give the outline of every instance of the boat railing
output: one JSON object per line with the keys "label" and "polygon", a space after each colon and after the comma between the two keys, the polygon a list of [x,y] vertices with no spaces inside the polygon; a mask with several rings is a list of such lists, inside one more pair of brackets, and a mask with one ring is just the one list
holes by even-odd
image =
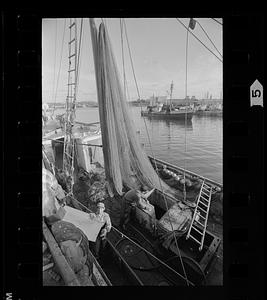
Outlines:
{"label": "boat railing", "polygon": [[93,265],[92,280],[96,285],[101,286],[112,286],[112,284],[107,276],[100,265],[97,260],[93,255],[89,249],[88,248],[89,256]]}
{"label": "boat railing", "polygon": [[143,286],[144,285],[137,275],[136,274],[128,264],[121,254],[120,253],[114,246],[107,237],[107,241],[110,246],[113,250],[123,263],[124,265],[130,273],[137,283],[141,286]]}
{"label": "boat railing", "polygon": [[210,179],[195,173],[191,171],[186,170],[175,165],[173,165],[169,163],[159,159],[153,158],[152,156],[148,155],[149,158],[152,163],[153,161],[157,163],[157,162],[161,164],[165,165],[170,168],[172,169],[176,169],[183,173],[185,173],[187,175],[195,176],[203,180],[205,180],[206,183],[209,184],[219,187],[222,189],[223,187],[224,186],[220,183],[214,181]]}
{"label": "boat railing", "polygon": [[[67,286],[81,286],[81,285],[76,275],[68,263],[59,246],[44,221],[43,222],[43,234],[55,263],[64,282]],[[89,284],[92,285],[94,284]]]}
{"label": "boat railing", "polygon": [[80,125],[89,126],[97,126],[95,125],[100,124],[99,120],[98,122],[94,122],[90,123],[80,122],[76,121],[75,123]]}
{"label": "boat railing", "polygon": [[[82,286],[73,270],[67,261],[60,248],[60,247],[47,226],[43,220],[43,232],[44,236],[49,248],[55,262],[64,281],[66,285],[71,286]],[[93,266],[92,275],[91,280],[89,277],[89,283],[86,285],[108,286],[112,286],[112,285],[109,279],[98,262],[89,249],[88,250],[89,259]]]}

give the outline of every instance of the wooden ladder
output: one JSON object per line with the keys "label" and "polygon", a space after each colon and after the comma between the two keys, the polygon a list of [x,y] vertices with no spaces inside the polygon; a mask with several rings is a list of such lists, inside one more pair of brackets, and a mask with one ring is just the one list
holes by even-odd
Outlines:
{"label": "wooden ladder", "polygon": [[203,247],[205,236],[206,230],[209,211],[210,205],[211,200],[212,188],[211,186],[206,184],[204,179],[203,181],[198,198],[196,206],[192,220],[187,234],[186,239],[190,239],[189,238],[193,240],[200,245],[199,247],[199,251],[201,251]]}
{"label": "wooden ladder", "polygon": [[67,176],[71,176],[71,189],[68,193],[72,193],[72,189],[74,181],[73,177],[74,169],[74,160],[75,146],[72,129],[75,121],[75,106],[76,100],[77,78],[77,30],[76,19],[70,19],[69,32],[70,33],[69,38],[68,47],[69,45],[69,53],[68,60],[69,58],[68,81],[68,93],[66,101],[65,127],[64,145],[63,160],[63,170]]}

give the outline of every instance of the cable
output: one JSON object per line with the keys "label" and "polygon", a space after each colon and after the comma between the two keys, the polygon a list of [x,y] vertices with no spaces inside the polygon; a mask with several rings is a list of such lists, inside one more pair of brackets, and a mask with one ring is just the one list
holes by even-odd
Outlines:
{"label": "cable", "polygon": [[[140,94],[136,78],[135,72],[133,66],[133,62],[130,48],[128,39],[127,30],[126,23],[124,19],[123,20],[125,30],[125,34],[128,48],[129,55],[131,63],[131,65],[133,73],[135,83],[138,95],[139,101],[140,99],[140,105],[141,103],[141,101]],[[142,109],[142,105],[141,104],[141,109]]]}
{"label": "cable", "polygon": [[222,55],[219,51],[215,45],[212,41],[207,33],[200,23],[200,22],[196,20],[196,21],[199,25],[203,31],[210,41],[221,57],[222,57]]}
{"label": "cable", "polygon": [[59,79],[61,68],[62,57],[63,51],[63,47],[65,35],[66,19],[64,19],[64,29],[62,42],[61,49],[60,62],[58,74],[57,79],[56,91],[55,92],[54,107],[53,109],[52,116],[54,115],[56,101],[57,99],[57,95],[58,85]]}
{"label": "cable", "polygon": [[210,18],[212,19],[216,22],[221,25],[223,25],[223,24],[219,22],[219,21],[214,18]]}
{"label": "cable", "polygon": [[[184,203],[186,200],[186,195],[185,178],[186,160],[186,140],[187,122],[187,106],[186,104],[185,121],[185,149],[184,166],[184,180],[183,189]],[[188,60],[188,42],[189,38],[188,34],[189,30],[189,24],[187,29],[186,44],[186,72],[185,89],[185,99],[187,99],[187,78]]]}
{"label": "cable", "polygon": [[176,19],[177,21],[183,25],[181,26],[184,26],[188,32],[190,32],[203,46],[216,57],[219,61],[223,62],[223,60],[219,58],[216,54],[205,45],[199,38],[184,25],[177,17]]}
{"label": "cable", "polygon": [[[188,259],[193,262],[193,264],[197,266],[201,273],[205,282],[206,282],[206,277],[203,270],[202,269],[198,263],[190,257],[186,256],[181,256],[184,257],[186,259]],[[151,271],[159,268],[162,265],[158,265],[150,268],[141,268],[135,267],[130,264],[129,265],[130,267],[137,270],[142,271]],[[140,231],[136,228],[130,224],[131,228],[138,232],[139,236],[140,234],[144,240],[149,243],[153,250],[155,247]],[[180,257],[177,255],[175,255],[162,262],[166,263],[174,259]],[[124,240],[126,239],[122,238],[116,243],[114,247],[115,247]],[[208,248],[207,245],[206,248]],[[138,240],[137,242],[139,242]]]}
{"label": "cable", "polygon": [[[127,29],[126,24],[124,19],[125,29],[125,31],[127,42],[129,52],[130,56],[131,64],[134,76],[136,86],[139,98],[140,100],[140,95],[138,87],[134,70],[133,65],[131,53],[130,49],[129,44],[127,33]],[[168,210],[168,207],[166,199],[165,194],[163,191],[163,189],[157,166],[156,164],[156,172],[158,176],[160,187],[163,194],[164,200],[170,223],[172,228],[172,232],[174,232],[173,227]],[[145,119],[144,120],[146,129],[148,137],[151,150],[153,158],[154,158],[155,161],[155,158],[151,142],[150,137],[148,133],[147,125]],[[181,262],[186,280],[187,281],[187,285],[189,285],[189,283],[185,270],[182,259],[181,260]],[[175,243],[179,254],[180,256],[180,249],[179,249],[177,240],[175,234],[174,235]],[[181,258],[181,256],[179,257]]]}
{"label": "cable", "polygon": [[126,98],[126,79],[125,70],[124,55],[123,39],[123,27],[122,20],[120,17],[120,24],[121,40],[122,56],[123,70],[123,74],[124,90],[124,94]]}
{"label": "cable", "polygon": [[[113,229],[117,232],[123,237],[123,236],[126,238],[138,247],[140,248],[154,258],[169,269],[173,272],[177,274],[180,277],[187,281],[188,285],[189,283],[194,286],[194,284],[186,278],[184,277],[175,270],[161,260],[157,257],[155,256],[147,250],[140,245],[135,242],[130,238],[113,226],[112,225],[112,229]],[[79,203],[79,205],[80,205],[90,212],[94,212],[91,210],[71,195],[66,193],[65,190],[64,192],[66,194],[66,198],[68,196],[74,200],[75,201]]]}
{"label": "cable", "polygon": [[[100,145],[90,144],[76,143],[76,145],[92,146],[103,148],[102,147],[104,146]],[[48,138],[44,138],[42,139],[49,140],[53,141],[57,143],[61,143],[64,144],[64,141],[61,141],[53,139]]]}
{"label": "cable", "polygon": [[52,95],[52,99],[54,98],[55,88],[55,75],[56,71],[55,73],[56,61],[56,52],[57,36],[57,19],[55,19],[56,23],[56,27],[55,42],[54,57],[54,65],[53,80],[53,88]]}
{"label": "cable", "polygon": [[78,56],[77,69],[76,88],[76,97],[77,99],[78,91],[79,82],[80,72],[80,60],[82,44],[83,25],[83,17],[81,20],[80,31],[79,45]]}

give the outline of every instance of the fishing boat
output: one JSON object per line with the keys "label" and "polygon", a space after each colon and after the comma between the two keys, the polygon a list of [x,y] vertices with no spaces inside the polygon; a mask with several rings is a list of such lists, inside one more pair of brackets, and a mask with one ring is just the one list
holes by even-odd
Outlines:
{"label": "fishing boat", "polygon": [[175,107],[172,103],[173,81],[171,84],[170,90],[170,94],[169,103],[163,104],[153,105],[155,106],[149,105],[147,106],[146,110],[141,110],[141,116],[143,117],[147,117],[155,119],[160,119],[181,120],[191,120],[193,116],[194,111],[193,110],[190,106]]}
{"label": "fishing boat", "polygon": [[191,120],[193,116],[194,112],[192,109],[190,109],[186,112],[185,110],[175,109],[169,109],[168,105],[167,107],[166,105],[166,110],[162,111],[156,111],[150,110],[150,106],[146,111],[142,111],[141,114],[141,116],[156,119],[162,119],[177,120],[175,119],[181,120],[185,120],[186,118],[189,120]]}
{"label": "fishing boat", "polygon": [[[213,275],[215,269],[221,275],[222,269],[218,267],[217,254],[222,238],[208,230],[209,211],[215,194],[222,196],[222,185],[201,176],[146,155],[134,133],[136,132],[127,121],[127,112],[120,89],[110,42],[104,23],[97,29],[93,19],[90,19],[90,24],[94,56],[100,118],[100,128],[96,128],[97,123],[83,123],[75,121],[75,101],[75,90],[68,90],[66,110],[61,126],[48,131],[43,131],[43,160],[45,168],[51,172],[65,191],[68,202],[63,205],[66,214],[51,226],[44,220],[43,224],[44,246],[44,285],[89,285],[93,286],[128,285],[184,285],[191,286],[208,284],[207,277]],[[88,213],[94,211],[99,200],[104,203],[112,221],[112,228],[106,237],[106,245],[97,259],[90,249],[89,244],[92,229],[88,222]],[[143,208],[137,206],[132,209],[128,225],[122,229],[117,221],[123,205],[125,191],[138,187],[143,182],[152,189]],[[117,108],[113,115],[109,113],[109,119],[105,114],[112,106]],[[78,262],[70,258],[68,252],[77,253]],[[71,19],[69,29],[76,27],[76,21]],[[121,122],[119,126],[110,127],[110,122]],[[120,112],[125,115],[123,120],[117,117]],[[69,80],[69,87],[75,83]],[[66,177],[60,177],[59,171]],[[118,101],[115,107],[113,101]]]}
{"label": "fishing boat", "polygon": [[223,111],[222,104],[219,104],[215,105],[200,105],[196,107],[195,111],[195,115],[198,116],[222,117],[223,115]]}

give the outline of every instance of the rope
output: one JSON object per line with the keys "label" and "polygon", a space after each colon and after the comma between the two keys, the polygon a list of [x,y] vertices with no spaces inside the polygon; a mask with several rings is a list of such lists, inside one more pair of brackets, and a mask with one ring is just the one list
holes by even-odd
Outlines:
{"label": "rope", "polygon": [[[181,263],[183,270],[187,283],[188,286],[189,284],[189,283],[184,266],[181,256],[180,251],[175,233],[174,232],[173,227],[168,210],[167,199],[166,201],[165,193],[164,195],[162,184],[159,175],[157,164],[155,164],[156,168],[156,172],[158,175],[159,182],[164,199],[165,204],[166,206],[166,210],[168,213],[169,221],[171,225],[173,234],[175,241],[176,246],[179,254]],[[127,42],[129,52],[131,63],[132,69],[134,76],[136,86],[138,94],[139,100],[140,98],[140,94],[137,83],[133,65],[131,53],[129,43],[127,34],[127,30],[125,20],[124,21],[125,27],[125,31]],[[152,154],[152,156],[155,162],[155,157],[152,146],[150,138],[148,131],[147,125],[145,120],[144,118],[145,126],[146,130],[150,146]],[[141,106],[141,111],[142,109],[142,104]]]}
{"label": "rope", "polygon": [[[119,230],[113,226],[111,228],[115,230],[117,232],[123,237],[124,237],[130,241],[135,245],[144,251],[159,262],[166,267],[176,274],[180,277],[187,281],[188,286],[189,284],[189,283],[194,286],[194,284],[186,278],[184,277],[171,267],[165,263],[160,259],[144,248],[126,235]],[[71,195],[66,193],[68,195],[65,195],[70,197],[77,202],[83,207],[90,212],[94,212],[92,210],[87,207]],[[65,194],[65,191],[64,192]]]}
{"label": "rope", "polygon": [[[75,144],[77,145],[81,145],[90,146],[101,147],[102,149],[102,145],[89,144],[77,143]],[[64,141],[60,141],[55,139],[45,138],[42,139],[47,140],[51,140],[57,143],[61,143],[64,144]]]}
{"label": "rope", "polygon": [[[185,142],[184,140],[185,148],[184,165],[184,179],[183,190],[184,202],[186,199],[186,187],[185,182],[186,176],[185,178],[186,162],[186,153],[187,149],[186,144],[186,140],[187,122],[187,106],[186,104],[185,121]],[[187,78],[188,60],[188,44],[189,38],[188,34],[189,30],[189,24],[187,30],[186,47],[186,72],[185,89],[185,99],[187,99]]]}
{"label": "rope", "polygon": [[125,71],[124,56],[123,38],[123,27],[122,20],[120,17],[120,25],[121,41],[122,55],[123,71],[123,77],[124,81],[123,79],[124,85],[124,94],[126,98],[126,78]]}
{"label": "rope", "polygon": [[66,19],[64,19],[64,29],[62,42],[61,49],[60,62],[58,74],[57,79],[56,91],[55,92],[54,107],[53,109],[52,116],[54,115],[56,101],[57,99],[57,94],[59,79],[61,69],[62,57],[63,51],[63,47],[65,35]]}
{"label": "rope", "polygon": [[222,55],[217,48],[210,38],[206,31],[205,30],[199,22],[199,21],[196,20],[196,21],[199,25],[205,34],[208,38],[209,40],[217,51],[222,58]]}
{"label": "rope", "polygon": [[223,25],[223,24],[214,18],[210,18],[212,19],[216,22],[221,25]]}
{"label": "rope", "polygon": [[80,60],[82,44],[82,40],[83,26],[83,17],[81,20],[80,30],[80,34],[78,50],[78,55],[77,70],[76,87],[76,97],[77,99],[78,91],[79,82],[80,72]]}
{"label": "rope", "polygon": [[57,19],[55,19],[56,23],[56,27],[55,42],[54,57],[54,65],[53,80],[53,88],[52,95],[52,99],[54,98],[55,90],[55,75],[56,71],[55,73],[56,61],[56,52],[57,36]]}
{"label": "rope", "polygon": [[[125,34],[128,48],[130,60],[131,61],[131,65],[133,73],[135,84],[137,90],[139,101],[140,99],[140,103],[141,105],[141,101],[140,94],[136,78],[135,72],[134,70],[132,57],[130,48],[128,39],[127,30],[126,24],[124,18],[123,21],[125,30]],[[142,104],[141,106],[141,111],[142,109]]]}
{"label": "rope", "polygon": [[223,60],[217,56],[214,52],[207,47],[199,38],[184,25],[177,17],[176,19],[177,21],[183,25],[181,26],[184,26],[188,32],[190,32],[203,46],[216,57],[219,61],[223,62]]}

